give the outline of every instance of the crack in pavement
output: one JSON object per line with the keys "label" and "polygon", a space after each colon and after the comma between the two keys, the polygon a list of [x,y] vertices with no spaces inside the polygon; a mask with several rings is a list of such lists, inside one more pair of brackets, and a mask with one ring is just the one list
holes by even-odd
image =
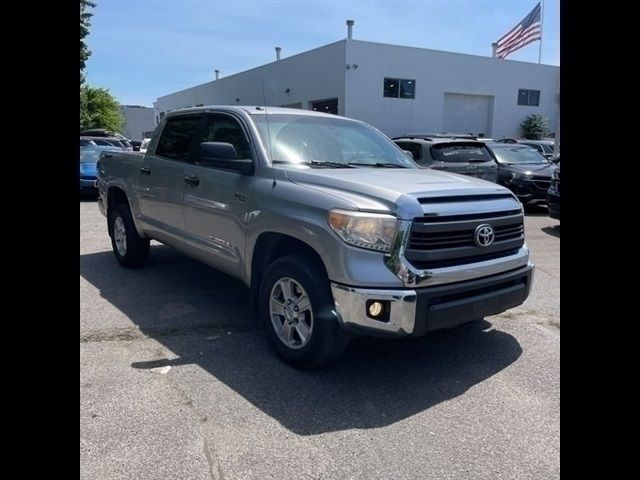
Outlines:
{"label": "crack in pavement", "polygon": [[535,324],[546,325],[556,327],[559,331],[560,327],[560,320],[554,315],[545,315],[537,311],[517,307],[502,313],[495,315],[495,317],[510,320],[522,317],[527,317],[532,320]]}
{"label": "crack in pavement", "polygon": [[207,415],[202,415],[195,406],[192,398],[184,389],[177,385],[177,381],[175,377],[167,376],[166,379],[168,386],[172,389],[177,392],[182,399],[184,404],[192,413],[195,418],[195,421],[200,423],[201,433],[203,440],[203,449],[209,469],[209,474],[212,480],[225,480],[219,463],[216,458],[215,449],[209,446],[207,435],[206,423],[208,419]]}
{"label": "crack in pavement", "polygon": [[132,341],[177,335],[186,335],[194,333],[208,333],[235,332],[245,332],[251,330],[251,327],[240,327],[235,325],[217,324],[215,325],[202,325],[190,327],[172,327],[145,329],[144,330],[134,327],[119,328],[102,331],[86,333],[80,335],[80,343],[89,343],[115,341]]}
{"label": "crack in pavement", "polygon": [[204,443],[203,447],[206,458],[209,465],[209,470],[212,480],[224,480],[220,466],[219,462],[214,458],[215,454],[213,450],[208,445],[206,434],[203,435]]}

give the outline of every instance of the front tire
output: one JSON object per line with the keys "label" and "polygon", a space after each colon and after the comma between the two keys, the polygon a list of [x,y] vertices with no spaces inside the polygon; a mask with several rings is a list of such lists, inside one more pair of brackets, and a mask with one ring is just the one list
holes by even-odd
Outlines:
{"label": "front tire", "polygon": [[139,236],[136,229],[128,206],[120,204],[115,206],[109,216],[109,230],[111,233],[111,241],[114,254],[118,262],[123,266],[127,268],[139,268],[145,264],[149,256],[150,240]]}
{"label": "front tire", "polygon": [[321,366],[337,358],[346,348],[349,339],[347,333],[340,329],[328,278],[324,272],[324,268],[318,261],[307,255],[293,255],[283,257],[273,262],[268,268],[261,283],[259,297],[260,317],[268,340],[278,355],[286,362],[297,368],[309,368]]}

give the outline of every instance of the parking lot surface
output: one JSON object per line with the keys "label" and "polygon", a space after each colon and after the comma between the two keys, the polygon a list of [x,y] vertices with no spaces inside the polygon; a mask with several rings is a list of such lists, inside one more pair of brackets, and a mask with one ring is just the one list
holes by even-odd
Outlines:
{"label": "parking lot surface", "polygon": [[277,360],[249,314],[247,290],[242,283],[154,242],[148,266],[137,271],[120,268],[113,257],[105,220],[94,201],[80,201],[80,309],[81,479],[225,479],[559,479],[559,260],[560,226],[542,211],[526,214],[526,239],[537,267],[532,293],[526,303],[516,309],[456,329],[434,332],[418,339],[395,341],[362,338],[354,341],[342,358],[323,370],[302,372]]}

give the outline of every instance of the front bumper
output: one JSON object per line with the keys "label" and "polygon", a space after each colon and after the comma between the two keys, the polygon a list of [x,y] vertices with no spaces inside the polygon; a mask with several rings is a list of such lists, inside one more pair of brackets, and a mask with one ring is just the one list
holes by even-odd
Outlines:
{"label": "front bumper", "polygon": [[547,202],[547,194],[548,184],[541,184],[545,187],[540,187],[533,180],[517,178],[519,179],[504,182],[506,186],[512,191],[523,205],[530,205]]}
{"label": "front bumper", "polygon": [[95,179],[80,179],[80,192],[86,192],[97,193],[97,188],[95,184]]}
{"label": "front bumper", "polygon": [[[530,261],[526,266],[507,272],[477,279],[425,288],[396,290],[359,288],[331,283],[337,313],[344,329],[356,332],[388,337],[419,336],[428,331],[451,327],[473,320],[500,313],[523,303],[529,294],[533,278],[534,266]],[[380,301],[385,305],[386,315],[381,316],[382,320],[372,319],[367,312],[367,307],[371,301]]]}

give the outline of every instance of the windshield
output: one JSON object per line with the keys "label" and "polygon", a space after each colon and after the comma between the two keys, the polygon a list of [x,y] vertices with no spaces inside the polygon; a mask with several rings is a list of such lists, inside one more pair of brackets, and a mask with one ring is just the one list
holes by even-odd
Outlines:
{"label": "windshield", "polygon": [[335,117],[278,114],[269,116],[267,125],[267,115],[255,115],[253,119],[257,127],[267,150],[271,155],[273,163],[281,163],[335,168],[382,167],[409,168],[419,168],[399,147],[373,128],[361,123]]}
{"label": "windshield", "polygon": [[494,148],[493,151],[499,163],[504,164],[549,164],[550,162],[536,150],[528,147],[508,147],[506,148]]}

